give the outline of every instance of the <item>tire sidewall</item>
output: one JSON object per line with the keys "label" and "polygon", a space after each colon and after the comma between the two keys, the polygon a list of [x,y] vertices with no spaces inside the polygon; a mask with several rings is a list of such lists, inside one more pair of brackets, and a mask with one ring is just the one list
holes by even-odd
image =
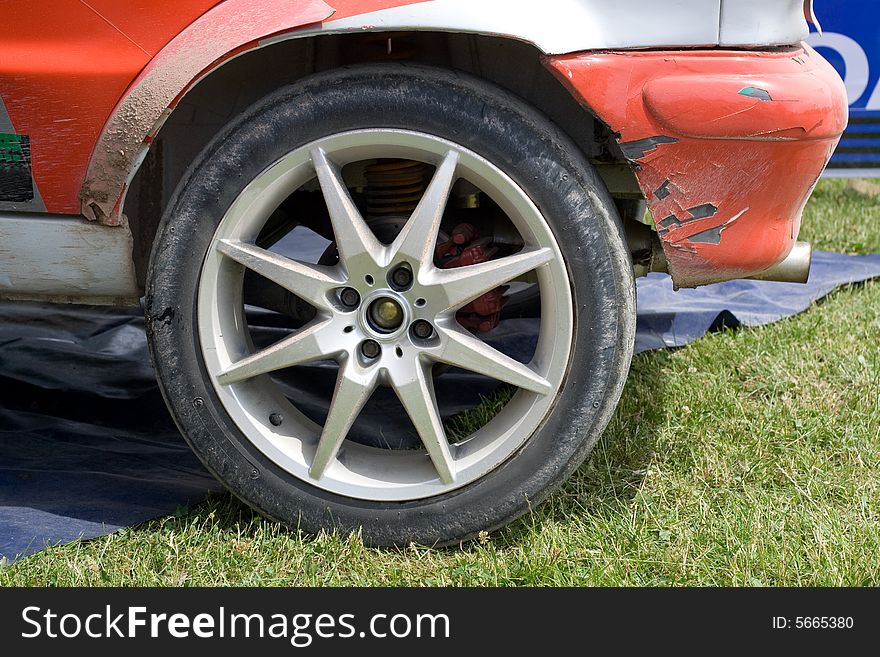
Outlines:
{"label": "tire sidewall", "polygon": [[[579,466],[605,427],[619,398],[632,355],[635,309],[631,266],[614,205],[594,171],[571,141],[541,115],[511,95],[468,76],[420,66],[388,65],[349,68],[313,76],[269,95],[229,124],[202,152],[182,179],[161,221],[151,258],[146,300],[148,342],[161,389],[178,426],[203,463],[241,499],[271,517],[312,532],[331,527],[346,531],[362,529],[367,544],[445,544],[498,528],[537,504]],[[566,381],[541,426],[512,457],[482,478],[442,496],[399,503],[375,502],[344,497],[316,488],[281,469],[246,440],[225,411],[203,366],[196,319],[201,266],[220,220],[247,184],[287,153],[327,135],[363,128],[396,128],[423,132],[458,143],[492,162],[525,190],[549,223],[566,262],[576,309],[574,338]]]}

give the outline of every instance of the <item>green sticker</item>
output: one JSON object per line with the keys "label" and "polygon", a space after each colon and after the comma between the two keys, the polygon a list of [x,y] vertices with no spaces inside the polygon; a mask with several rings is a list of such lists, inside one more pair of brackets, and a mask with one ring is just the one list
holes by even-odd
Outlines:
{"label": "green sticker", "polygon": [[15,202],[24,202],[32,200],[34,196],[30,162],[30,144],[28,135],[8,134],[0,133],[0,201]]}

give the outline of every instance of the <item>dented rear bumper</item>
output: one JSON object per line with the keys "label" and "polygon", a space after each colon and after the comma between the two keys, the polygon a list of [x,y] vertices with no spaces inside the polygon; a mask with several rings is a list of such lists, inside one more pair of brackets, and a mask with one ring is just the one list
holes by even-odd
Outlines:
{"label": "dented rear bumper", "polygon": [[759,274],[785,259],[795,244],[804,205],[847,124],[846,88],[833,68],[806,44],[766,52],[716,50],[585,53],[551,58],[547,62],[577,97],[614,132],[623,155],[630,162],[653,215],[675,286],[688,287]]}

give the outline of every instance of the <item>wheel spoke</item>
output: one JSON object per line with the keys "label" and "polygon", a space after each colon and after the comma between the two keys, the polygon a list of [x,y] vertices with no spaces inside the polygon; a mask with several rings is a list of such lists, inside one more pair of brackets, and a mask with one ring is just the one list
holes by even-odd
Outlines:
{"label": "wheel spoke", "polygon": [[347,269],[359,260],[365,263],[377,263],[384,248],[363,219],[352,199],[343,180],[341,171],[337,165],[328,159],[323,149],[317,147],[311,151],[311,156],[330,217],[340,259]]}
{"label": "wheel spoke", "polygon": [[220,384],[227,385],[250,379],[259,375],[302,364],[331,357],[336,354],[323,354],[317,334],[329,324],[331,320],[327,320],[306,327],[271,346],[259,351],[236,362],[217,375],[217,379]]}
{"label": "wheel spoke", "polygon": [[405,382],[391,381],[396,393],[414,425],[424,446],[427,451],[442,482],[446,484],[455,482],[455,467],[450,448],[436,402],[430,370],[418,364],[415,377]]}
{"label": "wheel spoke", "polygon": [[493,378],[533,392],[545,395],[553,390],[549,382],[526,365],[511,358],[465,331],[456,329],[441,328],[440,332],[442,343],[442,349],[435,357],[439,361]]}
{"label": "wheel spoke", "polygon": [[331,308],[327,294],[334,288],[344,283],[343,279],[334,276],[331,268],[299,262],[253,245],[237,240],[224,240],[217,241],[218,251],[267,279],[285,288],[304,300],[319,308],[326,309]]}
{"label": "wheel spoke", "polygon": [[315,479],[320,479],[337,454],[351,427],[376,387],[377,373],[375,369],[366,373],[358,372],[354,364],[349,361],[340,368],[335,390],[314,458],[310,468],[310,476]]}
{"label": "wheel spoke", "polygon": [[489,291],[539,267],[553,260],[553,251],[548,248],[540,248],[521,252],[510,256],[473,265],[447,270],[434,270],[434,281],[444,290],[446,301],[444,310],[457,309]]}
{"label": "wheel spoke", "polygon": [[435,173],[429,185],[409,220],[390,249],[396,255],[408,256],[425,267],[433,263],[435,243],[451,189],[455,181],[459,155],[454,151],[449,151]]}

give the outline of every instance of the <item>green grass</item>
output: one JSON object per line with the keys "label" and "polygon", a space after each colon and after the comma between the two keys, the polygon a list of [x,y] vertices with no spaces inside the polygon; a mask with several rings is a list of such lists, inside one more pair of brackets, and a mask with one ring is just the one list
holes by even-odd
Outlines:
{"label": "green grass", "polygon": [[[531,514],[498,533],[454,549],[368,550],[357,537],[299,535],[258,517],[228,496],[216,496],[200,506],[99,539],[49,549],[0,569],[0,585],[633,585],[880,585],[880,282],[843,288],[802,315],[764,328],[716,333],[680,350],[647,353],[636,358],[619,410],[591,458],[564,487]],[[880,199],[857,191],[842,181],[822,181],[807,209],[802,235],[820,248],[854,253],[880,252]]]}

